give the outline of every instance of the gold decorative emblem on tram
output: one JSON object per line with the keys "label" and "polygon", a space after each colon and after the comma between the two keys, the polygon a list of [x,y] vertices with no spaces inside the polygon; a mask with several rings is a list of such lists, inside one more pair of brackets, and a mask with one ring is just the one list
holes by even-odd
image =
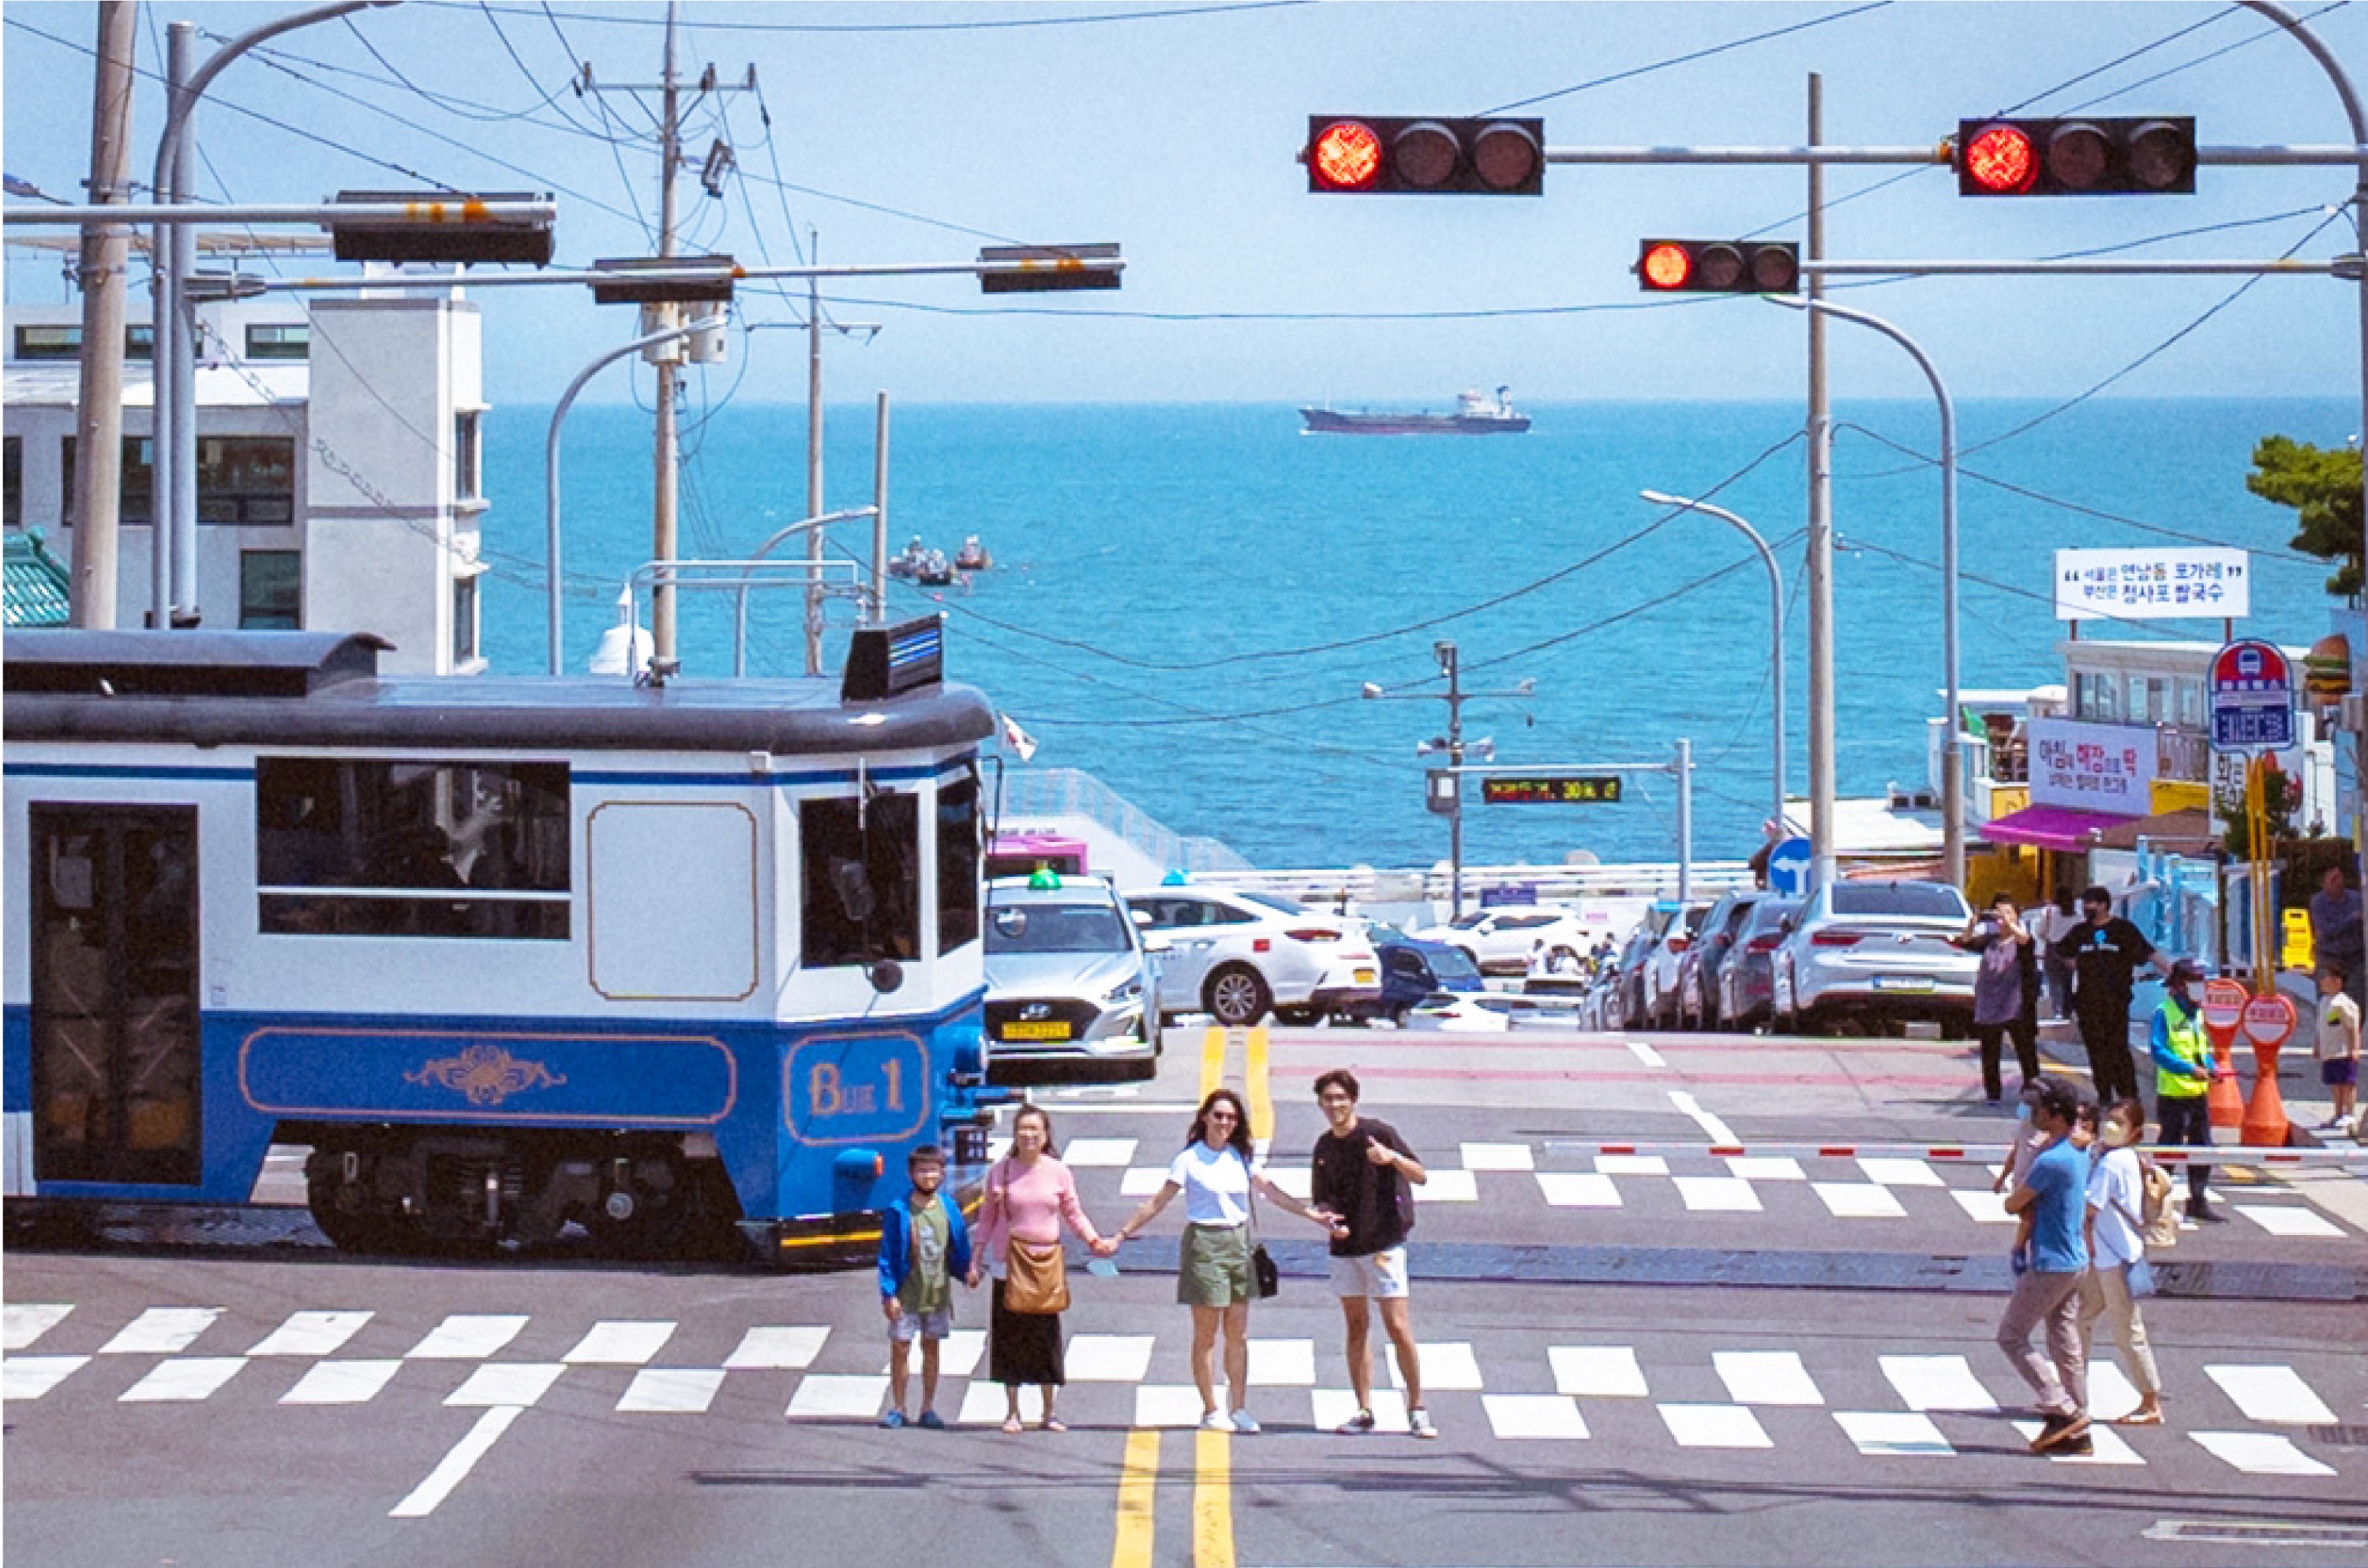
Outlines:
{"label": "gold decorative emblem on tram", "polygon": [[511,1096],[532,1088],[564,1085],[566,1078],[552,1073],[541,1063],[517,1059],[502,1047],[480,1042],[464,1048],[458,1055],[427,1061],[418,1072],[404,1074],[405,1082],[424,1085],[437,1085],[462,1093],[472,1106],[497,1107]]}

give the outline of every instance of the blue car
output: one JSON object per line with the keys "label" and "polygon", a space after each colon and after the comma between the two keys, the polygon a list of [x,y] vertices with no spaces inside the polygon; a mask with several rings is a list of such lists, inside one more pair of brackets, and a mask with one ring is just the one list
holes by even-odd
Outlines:
{"label": "blue car", "polygon": [[1374,947],[1381,964],[1382,989],[1380,998],[1364,1015],[1367,1019],[1377,1017],[1401,1023],[1411,1009],[1427,997],[1444,992],[1477,992],[1485,989],[1482,972],[1462,950],[1444,943],[1403,937],[1384,936],[1376,930]]}

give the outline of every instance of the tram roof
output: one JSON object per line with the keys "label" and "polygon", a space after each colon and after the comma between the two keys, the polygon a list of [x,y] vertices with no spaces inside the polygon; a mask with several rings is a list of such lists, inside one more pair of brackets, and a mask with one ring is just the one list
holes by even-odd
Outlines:
{"label": "tram roof", "polygon": [[305,632],[159,632],[59,631],[13,632],[4,644],[9,739],[152,744],[443,747],[563,752],[577,750],[725,751],[832,755],[938,748],[976,742],[995,733],[994,712],[982,693],[965,687],[935,685],[892,699],[843,702],[837,682],[823,678],[733,679],[678,677],[661,687],[633,685],[619,677],[379,676],[376,655],[389,645],[372,635]]}

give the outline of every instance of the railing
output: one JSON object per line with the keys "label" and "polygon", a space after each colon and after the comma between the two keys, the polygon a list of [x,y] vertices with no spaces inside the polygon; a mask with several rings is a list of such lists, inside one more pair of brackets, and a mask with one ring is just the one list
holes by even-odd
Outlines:
{"label": "railing", "polygon": [[1202,874],[1251,872],[1248,862],[1221,842],[1209,838],[1178,835],[1158,823],[1091,775],[1076,769],[1012,767],[1007,770],[1001,788],[1000,815],[1004,821],[1074,814],[1090,820],[1137,847],[1160,866]]}
{"label": "railing", "polygon": [[[1269,870],[1244,869],[1209,876],[1204,880],[1225,886],[1277,893],[1320,904],[1335,903],[1344,890],[1353,903],[1445,903],[1450,896],[1450,869],[1444,863],[1427,869],[1379,869],[1370,867]],[[1552,865],[1464,866],[1463,880],[1467,891],[1510,885],[1533,890],[1538,901],[1554,903],[1613,897],[1676,897],[1678,879],[1674,862],[1585,866]],[[1692,896],[1704,901],[1728,890],[1752,886],[1754,879],[1748,861],[1696,862],[1690,868]]]}

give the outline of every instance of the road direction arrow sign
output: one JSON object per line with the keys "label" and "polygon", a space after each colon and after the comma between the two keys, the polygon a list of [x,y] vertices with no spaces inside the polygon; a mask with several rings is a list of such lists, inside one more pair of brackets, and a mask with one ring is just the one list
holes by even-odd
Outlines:
{"label": "road direction arrow sign", "polygon": [[1805,892],[1812,864],[1813,850],[1810,839],[1796,836],[1781,841],[1770,851],[1767,861],[1767,875],[1770,890],[1782,894],[1798,897]]}

